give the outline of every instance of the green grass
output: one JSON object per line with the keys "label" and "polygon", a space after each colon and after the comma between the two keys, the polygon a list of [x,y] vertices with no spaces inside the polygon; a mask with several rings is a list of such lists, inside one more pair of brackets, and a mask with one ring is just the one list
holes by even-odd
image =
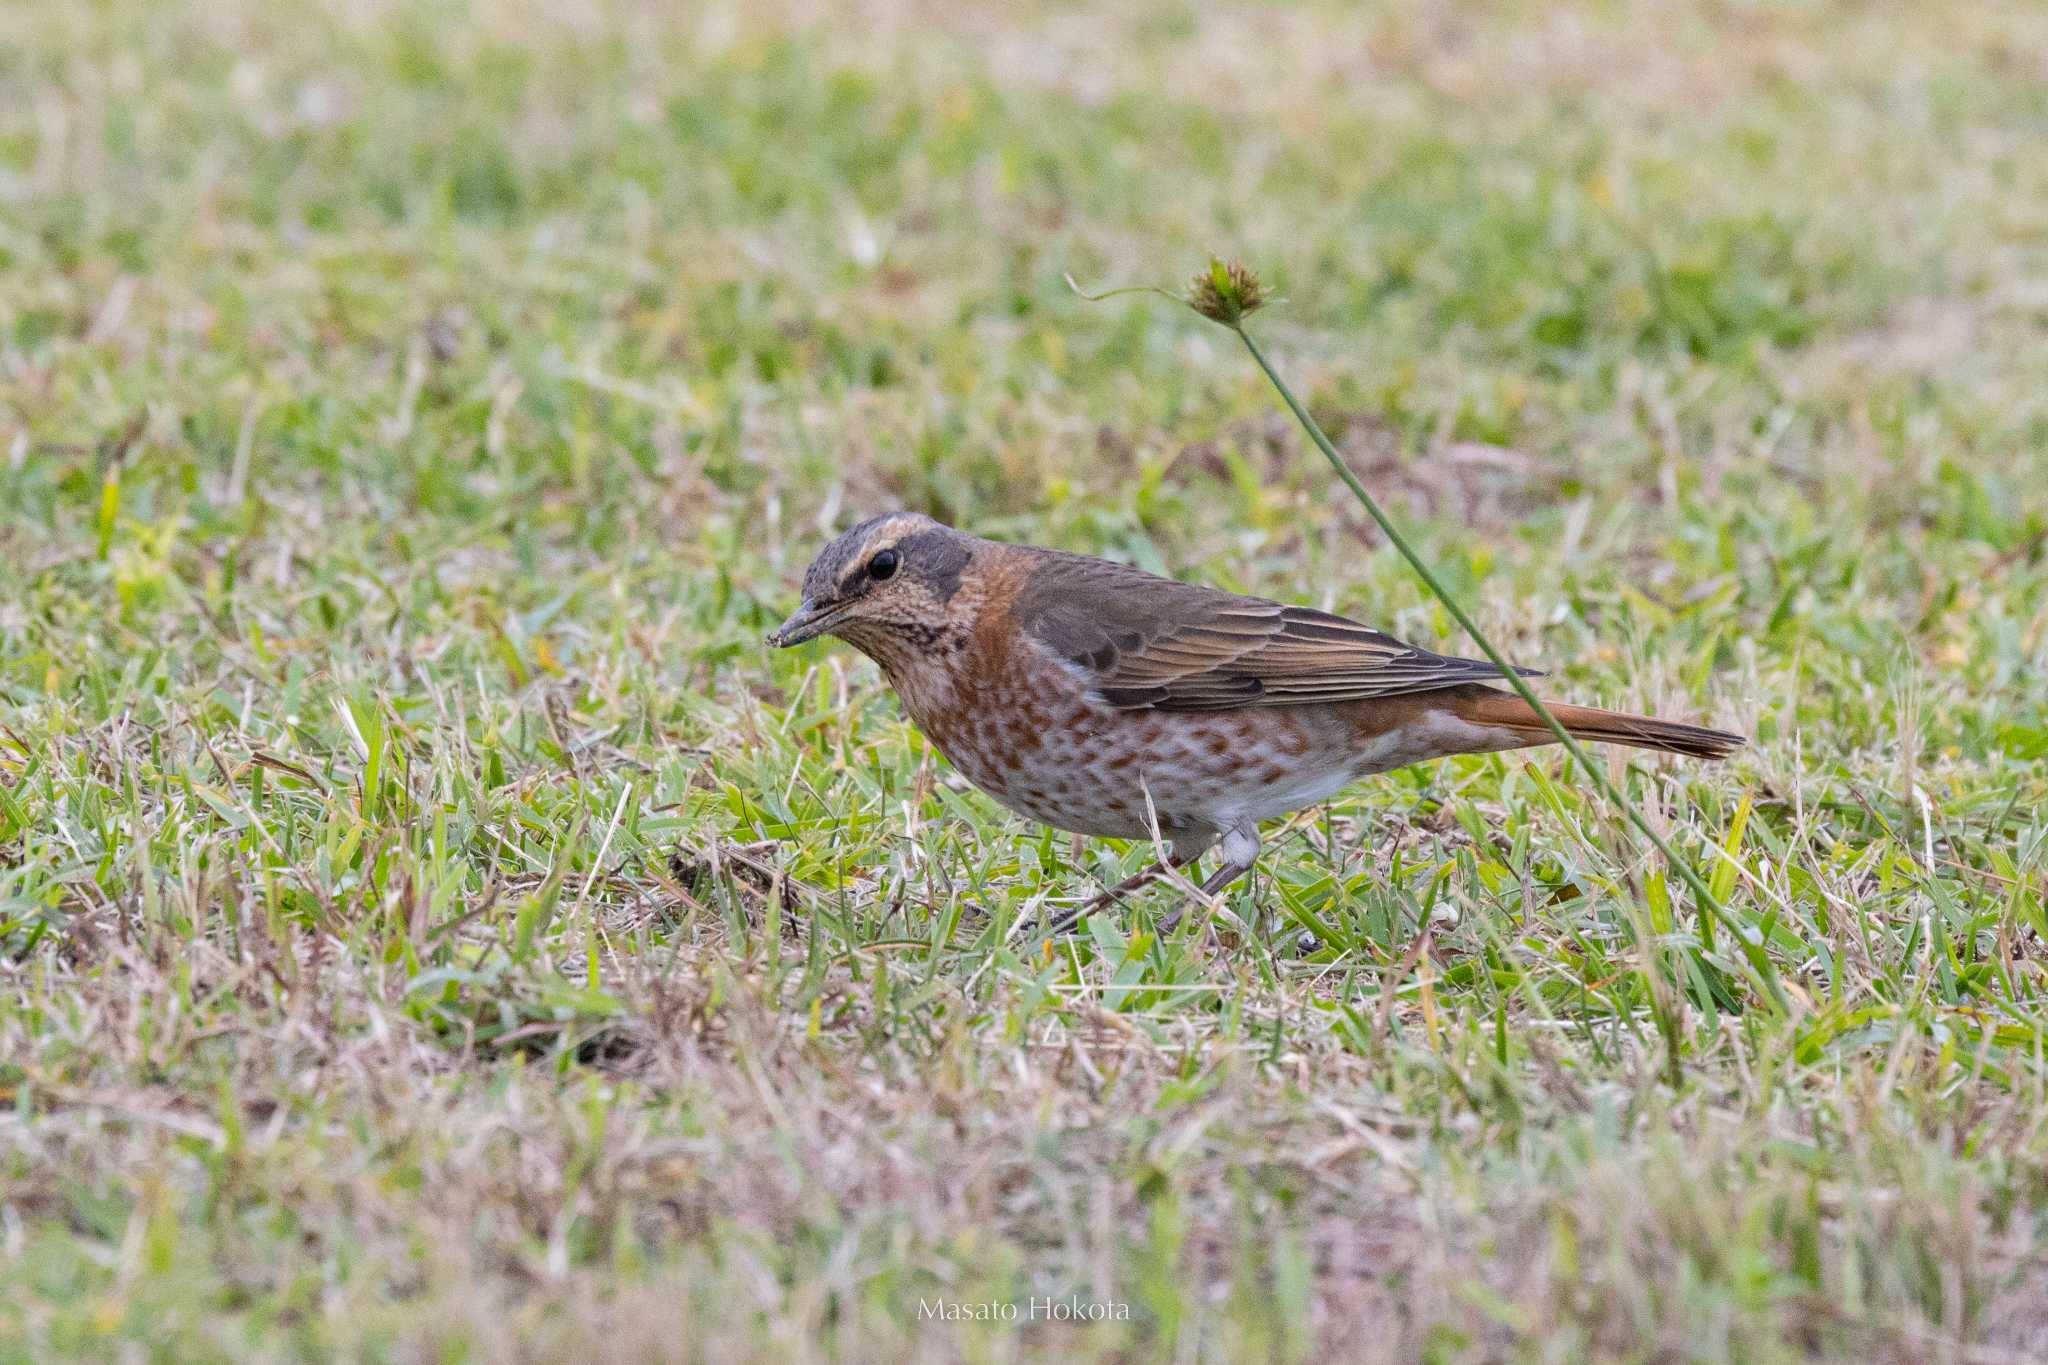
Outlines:
{"label": "green grass", "polygon": [[[0,1358],[2023,1360],[2048,1352],[2048,685],[2047,21],[2033,7],[1671,4],[887,9],[470,3],[113,3],[0,10]],[[886,507],[1348,612],[1427,645],[1465,645],[1301,440],[1232,338],[1155,298],[1081,304],[1061,282],[1173,284],[1216,250],[1252,261],[1286,300],[1256,326],[1310,409],[1509,656],[1549,671],[1548,694],[1741,728],[1754,746],[1724,766],[1614,754],[1607,769],[1700,867],[1788,996],[1775,1006],[1629,826],[1552,750],[1393,773],[1277,831],[1222,922],[1158,937],[1170,889],[1047,948],[1028,921],[1140,866],[1149,850],[1029,828],[961,784],[849,650],[760,646],[826,535]],[[1033,1299],[1117,1305],[1113,1321],[932,1322],[919,1308]]]}

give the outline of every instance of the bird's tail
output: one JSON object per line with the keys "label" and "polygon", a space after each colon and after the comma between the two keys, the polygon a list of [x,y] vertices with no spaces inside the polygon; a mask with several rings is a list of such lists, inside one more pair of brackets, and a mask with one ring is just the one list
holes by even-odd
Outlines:
{"label": "bird's tail", "polygon": [[[1744,736],[1714,729],[1597,708],[1551,702],[1545,704],[1563,727],[1577,739],[1629,746],[1708,759],[1725,758],[1747,743]],[[1468,723],[1506,729],[1527,735],[1529,744],[1551,743],[1554,737],[1542,718],[1521,697],[1487,689],[1484,695],[1466,694],[1456,702],[1453,712]]]}

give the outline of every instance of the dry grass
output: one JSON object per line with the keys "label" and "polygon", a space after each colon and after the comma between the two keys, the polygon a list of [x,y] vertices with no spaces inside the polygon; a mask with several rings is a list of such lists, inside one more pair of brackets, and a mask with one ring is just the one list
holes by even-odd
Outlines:
{"label": "dry grass", "polygon": [[[2048,753],[2044,318],[2043,15],[2018,5],[1099,8],[427,4],[18,6],[0,13],[0,1347],[4,1358],[2024,1360],[2048,1353],[2041,756]],[[1771,1007],[1620,824],[1552,757],[1469,760],[1388,776],[1289,826],[1230,910],[1260,931],[1152,933],[1169,893],[1049,946],[1029,924],[1146,856],[1020,826],[959,783],[851,655],[758,647],[821,535],[888,504],[1342,610],[1437,644],[1448,625],[1328,484],[1224,337],[1144,298],[1084,307],[1060,281],[1172,281],[1217,248],[1257,262],[1288,300],[1259,321],[1345,449],[1513,656],[1549,670],[1560,694],[1740,727],[1756,744],[1719,768],[1616,756],[1611,771],[1702,864],[1791,997]],[[934,1323],[919,1305],[1029,1304],[1033,1296],[1116,1306],[1111,1322]]]}

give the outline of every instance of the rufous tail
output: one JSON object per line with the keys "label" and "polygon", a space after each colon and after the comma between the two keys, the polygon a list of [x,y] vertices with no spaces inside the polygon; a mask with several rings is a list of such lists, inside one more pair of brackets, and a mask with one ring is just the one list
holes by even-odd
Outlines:
{"label": "rufous tail", "polygon": [[[1743,736],[1721,730],[1584,706],[1548,702],[1548,709],[1575,739],[1623,745],[1709,759],[1725,758],[1747,743]],[[1527,732],[1531,744],[1551,742],[1554,736],[1537,712],[1518,696],[1489,691],[1487,695],[1465,695],[1454,705],[1454,714],[1471,723]]]}

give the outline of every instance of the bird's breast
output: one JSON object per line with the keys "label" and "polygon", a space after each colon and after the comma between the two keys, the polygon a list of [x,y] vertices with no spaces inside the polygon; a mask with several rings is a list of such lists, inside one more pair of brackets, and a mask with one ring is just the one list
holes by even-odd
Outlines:
{"label": "bird's breast", "polygon": [[1322,799],[1345,784],[1355,771],[1349,734],[1310,708],[1257,708],[1204,712],[1119,710],[1099,699],[1072,667],[1034,652],[1000,659],[981,658],[944,680],[891,677],[910,715],[939,750],[971,783],[1007,807],[1034,819],[1082,834],[1147,838],[1155,822],[1163,835],[1216,829]]}

